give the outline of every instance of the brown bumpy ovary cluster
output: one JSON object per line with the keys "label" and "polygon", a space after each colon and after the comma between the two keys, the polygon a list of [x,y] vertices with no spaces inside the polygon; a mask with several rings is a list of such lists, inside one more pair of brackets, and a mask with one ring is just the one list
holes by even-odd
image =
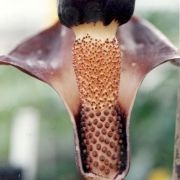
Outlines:
{"label": "brown bumpy ovary cluster", "polygon": [[80,130],[79,129],[80,135],[81,151],[83,157],[82,162],[87,172],[91,172],[97,175],[109,178],[115,177],[125,166],[120,159],[124,152],[123,141],[121,137],[122,130],[121,117],[118,113],[118,90],[120,78],[121,54],[117,39],[103,41],[94,39],[87,35],[87,36],[81,39],[76,39],[73,50],[73,63],[80,95],[81,105]]}

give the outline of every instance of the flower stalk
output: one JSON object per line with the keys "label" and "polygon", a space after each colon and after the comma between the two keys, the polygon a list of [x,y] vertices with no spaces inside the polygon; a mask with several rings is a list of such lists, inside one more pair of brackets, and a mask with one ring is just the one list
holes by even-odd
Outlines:
{"label": "flower stalk", "polygon": [[[174,158],[173,171],[172,180],[179,180],[180,178],[180,84],[179,82],[178,98],[177,104],[178,102],[177,115],[176,125],[175,136],[174,151]],[[180,72],[180,67],[179,69],[179,74]],[[180,83],[180,79],[179,77],[179,81]]]}

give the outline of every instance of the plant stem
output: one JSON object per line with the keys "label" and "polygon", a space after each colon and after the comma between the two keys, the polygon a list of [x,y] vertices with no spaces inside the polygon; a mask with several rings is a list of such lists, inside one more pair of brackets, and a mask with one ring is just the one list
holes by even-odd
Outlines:
{"label": "plant stem", "polygon": [[[174,153],[174,160],[173,171],[172,180],[180,180],[180,84],[179,82],[178,98],[178,103],[177,114],[176,127],[175,138]],[[180,73],[180,67],[179,69],[179,75]],[[180,83],[180,78],[179,81]]]}

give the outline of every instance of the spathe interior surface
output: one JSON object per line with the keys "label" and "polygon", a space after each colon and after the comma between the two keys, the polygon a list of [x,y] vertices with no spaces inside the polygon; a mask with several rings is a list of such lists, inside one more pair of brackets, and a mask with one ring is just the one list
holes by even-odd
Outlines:
{"label": "spathe interior surface", "polygon": [[[55,25],[20,44],[6,56],[0,56],[0,64],[12,65],[25,72],[53,86],[56,90],[63,89],[66,83],[71,85],[67,85],[69,89],[69,93],[73,89],[77,89],[74,74],[72,67],[72,47],[75,37],[74,33],[69,29],[58,23],[55,24]],[[180,57],[177,52],[175,47],[169,42],[167,38],[152,25],[145,21],[134,17],[125,25],[119,27],[117,34],[117,38],[123,51],[123,55],[122,74],[120,84],[120,101],[124,109],[128,111],[135,92],[147,73],[157,66],[167,61],[174,61],[179,62]],[[63,97],[67,100],[69,98],[66,92],[61,92]],[[73,103],[69,101],[68,105],[72,111]],[[69,96],[73,99],[72,95]]]}
{"label": "spathe interior surface", "polygon": [[[58,92],[60,87],[62,92],[65,87],[63,79],[67,76],[69,81],[74,82],[70,85],[68,85],[68,95],[63,91],[62,95],[66,100],[74,88],[77,89],[76,86],[74,74],[72,68],[72,45],[75,39],[74,34],[71,30],[58,23],[55,24],[55,25],[29,39],[22,43],[18,46],[6,56],[0,56],[0,64],[12,65],[25,72],[53,86]],[[150,24],[143,20],[134,17],[125,25],[119,27],[117,34],[117,38],[123,51],[123,55],[122,74],[120,84],[120,101],[127,111],[129,108],[135,91],[148,72],[157,66],[167,61],[179,61],[179,56],[174,46],[168,41],[166,37]],[[71,108],[74,102],[69,102],[68,106]]]}
{"label": "spathe interior surface", "polygon": [[[0,64],[11,65],[47,83],[55,89],[63,98],[66,105],[69,110],[74,127],[76,126],[74,121],[79,109],[79,95],[74,72],[72,65],[72,47],[75,37],[73,32],[69,29],[58,23],[39,34],[22,43],[6,56],[0,56]],[[120,105],[127,117],[127,121],[129,122],[130,114],[138,88],[148,72],[159,65],[167,61],[174,61],[178,62],[180,57],[177,52],[174,46],[168,41],[166,37],[150,24],[137,18],[132,18],[126,25],[119,27],[117,34],[117,38],[122,49],[123,53],[121,78],[119,86],[119,101]],[[79,162],[79,163],[82,172],[81,162]],[[80,149],[76,149],[78,153]]]}

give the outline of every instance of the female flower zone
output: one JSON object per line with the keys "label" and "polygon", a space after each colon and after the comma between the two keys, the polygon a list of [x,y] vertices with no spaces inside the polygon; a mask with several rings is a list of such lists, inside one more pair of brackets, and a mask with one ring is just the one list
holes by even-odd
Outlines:
{"label": "female flower zone", "polygon": [[58,3],[58,12],[60,21],[48,29],[29,39],[22,43],[6,56],[0,56],[0,64],[12,65],[24,72],[47,83],[62,97],[71,117],[74,129],[77,158],[77,163],[83,176],[87,179],[123,179],[127,174],[129,167],[129,122],[131,112],[136,95],[141,83],[147,74],[153,69],[164,62],[171,61],[178,62],[180,57],[177,53],[175,48],[168,40],[165,36],[149,23],[136,17],[131,17],[134,10],[135,0],[60,0]]}

